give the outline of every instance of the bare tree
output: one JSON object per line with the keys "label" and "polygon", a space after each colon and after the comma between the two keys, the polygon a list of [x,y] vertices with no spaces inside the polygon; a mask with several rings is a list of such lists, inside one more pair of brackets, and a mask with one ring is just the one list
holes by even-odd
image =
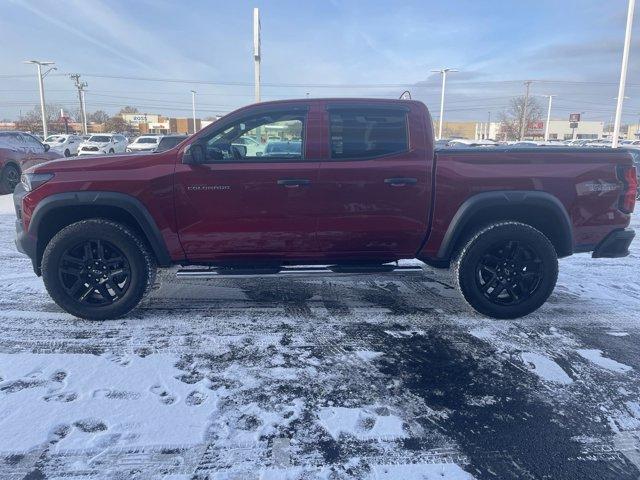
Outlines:
{"label": "bare tree", "polygon": [[106,112],[101,110],[97,110],[97,111],[88,114],[88,121],[101,124],[105,123],[109,121],[110,117]]}
{"label": "bare tree", "polygon": [[[525,96],[519,96],[511,99],[508,108],[498,114],[501,126],[500,140],[506,134],[506,140],[518,140],[523,117],[525,100]],[[535,97],[529,97],[527,105],[525,124],[525,137],[532,124],[542,119],[542,108],[538,101]]]}
{"label": "bare tree", "polygon": [[108,119],[104,124],[104,132],[126,132],[131,130],[133,127],[120,116],[113,116]]}
{"label": "bare tree", "polygon": [[121,116],[125,114],[134,114],[139,113],[139,110],[135,107],[130,106],[126,106],[120,109],[120,111],[116,114],[119,116]]}

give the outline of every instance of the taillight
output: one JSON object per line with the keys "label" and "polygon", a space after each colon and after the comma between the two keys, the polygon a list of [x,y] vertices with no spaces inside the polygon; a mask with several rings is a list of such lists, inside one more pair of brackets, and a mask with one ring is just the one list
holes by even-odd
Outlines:
{"label": "taillight", "polygon": [[638,193],[638,180],[635,166],[619,166],[617,169],[617,173],[619,180],[623,182],[623,191],[619,198],[618,208],[621,211],[628,214],[633,212],[635,207],[636,197]]}

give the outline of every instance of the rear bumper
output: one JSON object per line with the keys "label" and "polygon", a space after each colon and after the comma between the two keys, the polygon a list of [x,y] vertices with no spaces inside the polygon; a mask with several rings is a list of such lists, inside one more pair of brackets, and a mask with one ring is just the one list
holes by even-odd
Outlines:
{"label": "rear bumper", "polygon": [[634,230],[630,229],[620,229],[613,231],[598,244],[595,248],[592,255],[593,258],[617,258],[629,255],[629,247],[635,236]]}
{"label": "rear bumper", "polygon": [[27,231],[24,230],[22,218],[22,200],[27,193],[22,185],[23,184],[18,184],[14,190],[13,199],[16,212],[16,219],[15,223],[16,233],[15,243],[18,251],[26,255],[31,259],[34,271],[39,275],[39,270],[37,266],[37,243],[36,239],[30,236]]}

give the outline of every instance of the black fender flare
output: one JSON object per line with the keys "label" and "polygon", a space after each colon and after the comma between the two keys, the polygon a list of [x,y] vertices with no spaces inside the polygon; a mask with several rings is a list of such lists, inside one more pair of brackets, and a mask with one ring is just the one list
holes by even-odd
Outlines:
{"label": "black fender flare", "polygon": [[558,198],[549,193],[540,191],[529,191],[509,190],[507,191],[494,191],[478,193],[467,199],[459,208],[449,225],[437,254],[437,260],[446,261],[450,260],[465,228],[477,213],[486,208],[494,208],[504,206],[527,206],[544,207],[553,216],[551,220],[560,226],[562,233],[559,239],[560,243],[559,256],[567,256],[573,254],[573,237],[572,224],[568,212]]}
{"label": "black fender flare", "polygon": [[130,214],[138,224],[150,244],[159,266],[169,266],[172,262],[163,237],[155,221],[145,206],[135,197],[120,192],[100,191],[81,191],[79,192],[67,192],[50,195],[39,202],[32,215],[28,232],[31,237],[38,238],[38,231],[44,218],[51,212],[59,208],[78,206],[105,206],[119,208]]}

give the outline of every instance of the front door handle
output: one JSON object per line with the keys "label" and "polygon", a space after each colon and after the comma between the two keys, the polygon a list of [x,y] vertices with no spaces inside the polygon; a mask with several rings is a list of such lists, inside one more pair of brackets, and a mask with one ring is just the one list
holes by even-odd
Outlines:
{"label": "front door handle", "polygon": [[393,177],[395,178],[388,178],[384,180],[385,183],[391,186],[395,187],[412,185],[416,184],[418,180],[415,178],[397,177]]}
{"label": "front door handle", "polygon": [[284,186],[288,188],[296,188],[301,186],[305,186],[310,185],[311,181],[307,179],[279,179],[277,182],[278,185],[280,185]]}

